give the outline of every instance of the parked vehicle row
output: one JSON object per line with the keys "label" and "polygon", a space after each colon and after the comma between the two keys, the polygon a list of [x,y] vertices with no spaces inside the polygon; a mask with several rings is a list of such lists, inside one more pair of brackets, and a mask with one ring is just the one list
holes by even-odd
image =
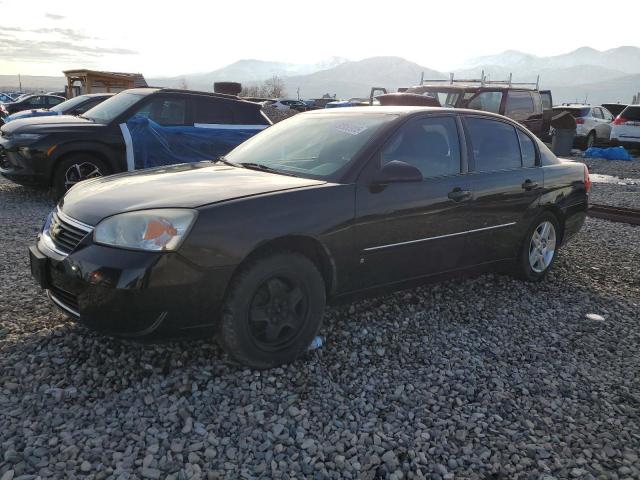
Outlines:
{"label": "parked vehicle row", "polygon": [[[381,106],[320,110],[295,115],[251,137],[230,152],[214,161],[168,166],[85,181],[70,189],[49,217],[30,254],[32,275],[64,313],[96,330],[120,336],[149,337],[213,333],[231,357],[250,367],[265,368],[291,361],[305,351],[320,327],[326,302],[356,292],[397,286],[405,282],[487,266],[507,266],[524,279],[539,281],[552,266],[560,246],[580,229],[586,214],[590,180],[584,164],[558,160],[540,140],[518,122],[489,112],[447,108]],[[120,152],[118,171],[127,170],[128,151],[125,126],[131,131],[132,122],[143,122],[137,113],[169,126],[205,120],[220,123],[219,109],[203,110],[200,105],[226,105],[237,124],[253,123],[263,129],[255,104],[217,96],[145,88],[118,94],[85,114],[87,118],[65,117],[14,121],[2,127],[3,139],[31,134],[33,154],[43,164],[65,165],[63,155],[52,161],[45,152],[67,143],[104,144],[106,151]],[[90,157],[72,154],[76,165]]]}
{"label": "parked vehicle row", "polygon": [[16,182],[27,185],[50,186],[60,195],[78,182],[89,178],[156,166],[215,159],[225,154],[251,136],[270,125],[268,118],[263,115],[259,104],[240,100],[236,97],[220,94],[153,88],[141,88],[124,91],[107,99],[78,117],[69,115],[50,116],[13,120],[0,128],[0,174]]}
{"label": "parked vehicle row", "polygon": [[595,106],[580,104],[566,104],[552,108],[555,114],[562,112],[568,112],[573,116],[576,122],[576,133],[575,146],[586,149],[598,144],[606,144],[621,145],[633,148],[640,146],[640,105],[606,104],[619,113],[616,117],[606,106]]}
{"label": "parked vehicle row", "polygon": [[113,93],[97,93],[95,94],[86,94],[77,96],[62,102],[50,108],[46,108],[27,110],[23,110],[13,114],[9,115],[2,120],[6,123],[13,120],[44,116],[63,115],[81,115],[108,98],[114,95]]}
{"label": "parked vehicle row", "polygon": [[35,94],[33,95],[24,95],[12,102],[0,104],[0,118],[4,119],[10,115],[24,110],[41,109],[50,108],[67,100],[65,97],[42,94]]}

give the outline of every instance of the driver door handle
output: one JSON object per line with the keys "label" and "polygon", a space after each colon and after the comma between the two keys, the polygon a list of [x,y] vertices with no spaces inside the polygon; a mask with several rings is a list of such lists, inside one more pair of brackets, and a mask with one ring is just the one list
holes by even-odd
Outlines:
{"label": "driver door handle", "polygon": [[529,179],[528,179],[522,184],[522,188],[527,191],[537,188],[538,188],[539,184],[536,182],[534,182]]}
{"label": "driver door handle", "polygon": [[471,199],[472,195],[472,192],[468,190],[463,190],[459,187],[455,187],[452,191],[448,193],[448,198],[454,201],[458,202],[465,201]]}

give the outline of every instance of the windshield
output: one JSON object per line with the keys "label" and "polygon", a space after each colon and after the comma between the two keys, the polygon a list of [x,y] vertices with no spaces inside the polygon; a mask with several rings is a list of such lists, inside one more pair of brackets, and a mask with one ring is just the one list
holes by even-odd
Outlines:
{"label": "windshield", "polygon": [[225,157],[228,161],[241,164],[255,164],[284,173],[314,178],[326,179],[350,163],[354,156],[379,129],[382,125],[392,121],[397,115],[385,114],[361,114],[326,113],[322,114],[302,114],[278,123],[246,141],[231,152]]}
{"label": "windshield", "polygon": [[113,96],[84,113],[82,116],[100,123],[107,123],[111,122],[130,107],[146,96],[144,95],[128,92],[122,92]]}
{"label": "windshield", "polygon": [[72,110],[74,108],[78,105],[84,102],[89,96],[77,96],[52,107],[50,110],[56,112],[63,113],[66,111]]}

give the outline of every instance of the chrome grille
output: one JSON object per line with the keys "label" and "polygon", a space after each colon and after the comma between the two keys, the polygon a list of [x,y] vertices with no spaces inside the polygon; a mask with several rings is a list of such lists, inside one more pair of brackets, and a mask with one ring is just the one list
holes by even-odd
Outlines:
{"label": "chrome grille", "polygon": [[67,254],[74,250],[84,237],[91,232],[91,227],[87,226],[68,217],[58,210],[52,213],[51,221],[48,233],[57,250]]}

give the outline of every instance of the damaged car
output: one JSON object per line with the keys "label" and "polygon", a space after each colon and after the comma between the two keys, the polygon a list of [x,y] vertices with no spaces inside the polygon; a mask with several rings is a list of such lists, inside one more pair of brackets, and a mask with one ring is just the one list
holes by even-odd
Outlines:
{"label": "damaged car", "polygon": [[552,266],[562,245],[580,230],[586,215],[590,181],[584,164],[558,160],[542,142],[516,122],[502,116],[479,111],[422,107],[380,106],[305,112],[283,121],[254,136],[217,161],[166,166],[85,181],[70,190],[47,219],[35,245],[29,249],[32,274],[54,304],[76,321],[107,334],[134,338],[214,334],[225,351],[238,362],[259,369],[293,361],[305,351],[320,328],[326,302],[364,291],[397,288],[410,282],[480,267],[506,267],[525,280],[540,281]]}

